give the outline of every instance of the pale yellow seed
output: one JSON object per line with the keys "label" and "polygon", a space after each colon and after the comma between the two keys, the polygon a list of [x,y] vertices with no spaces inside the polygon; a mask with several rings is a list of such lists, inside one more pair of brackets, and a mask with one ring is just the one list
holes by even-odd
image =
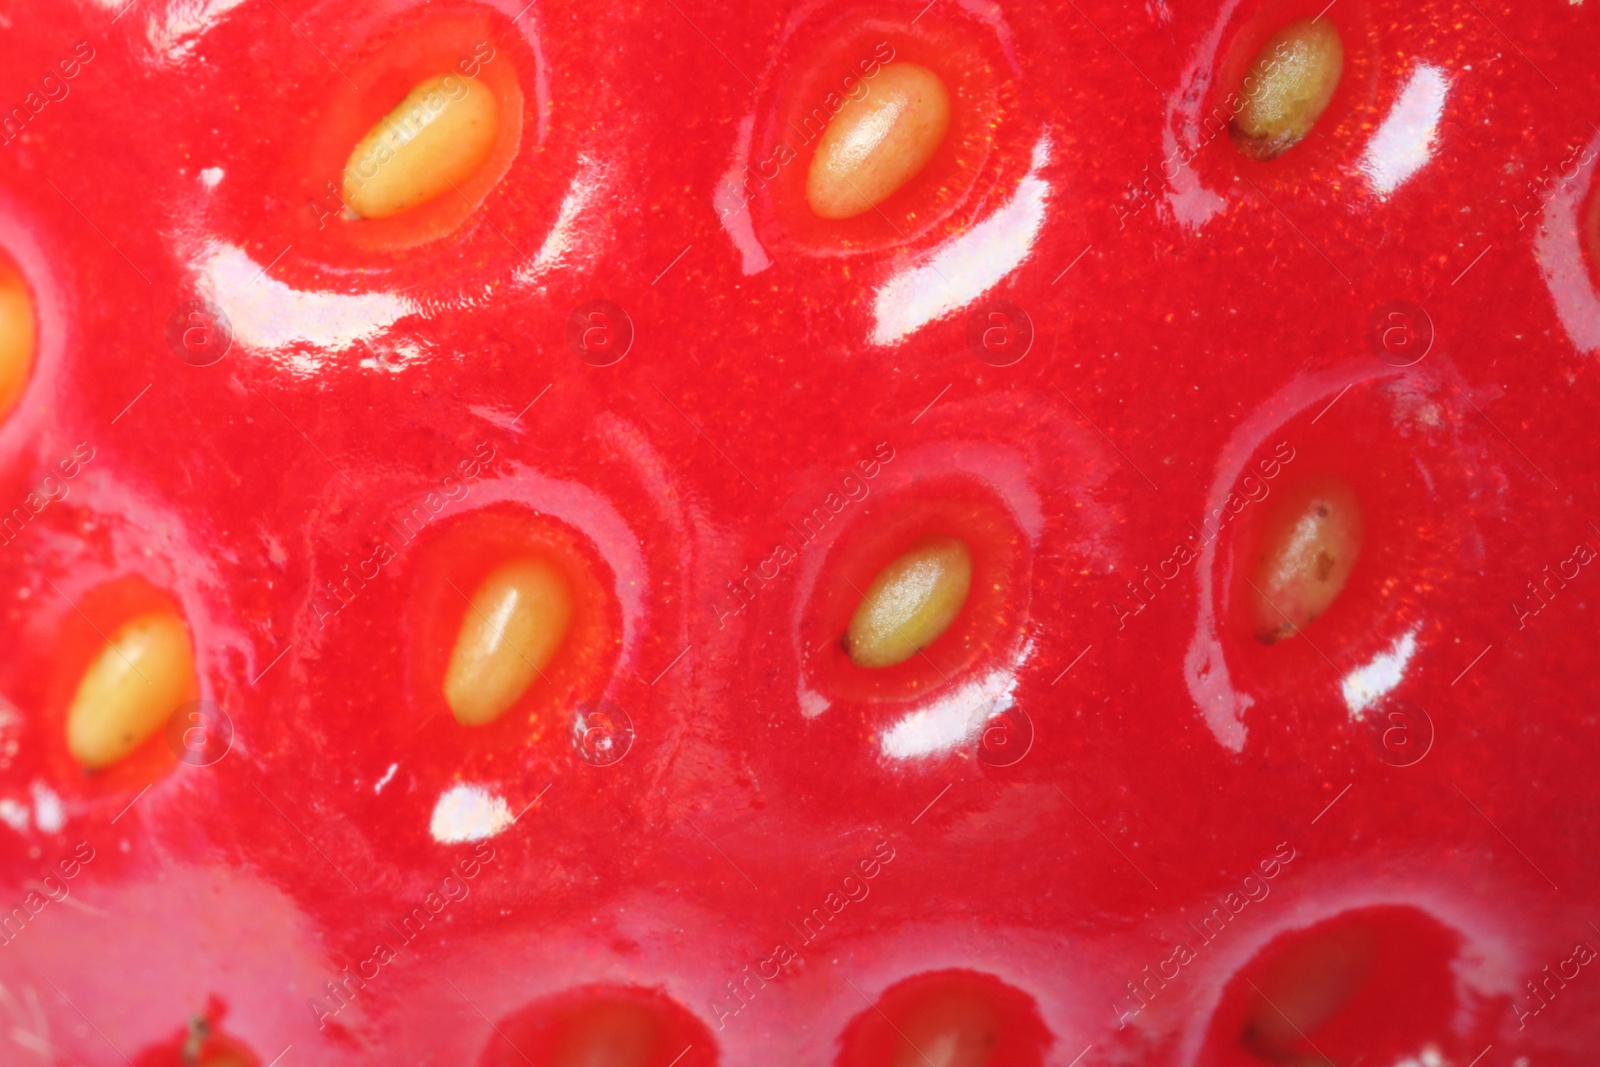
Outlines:
{"label": "pale yellow seed", "polygon": [[1344,587],[1362,547],[1364,536],[1364,515],[1355,491],[1342,482],[1330,482],[1290,513],[1283,515],[1265,531],[1260,558],[1254,575],[1256,632],[1262,641],[1272,643],[1297,633],[1328,609]]}
{"label": "pale yellow seed", "polygon": [[0,417],[4,417],[14,406],[26,384],[34,359],[36,343],[36,327],[33,301],[21,276],[0,267]]}
{"label": "pale yellow seed", "polygon": [[825,130],[812,161],[807,178],[807,200],[814,214],[825,219],[846,219],[869,211],[907,183],[925,167],[944,139],[949,124],[950,104],[946,89],[936,73],[915,64],[901,63],[884,67],[875,79],[860,83],[868,88],[866,95],[846,101]]}
{"label": "pale yellow seed", "polygon": [[558,651],[568,631],[573,611],[573,596],[567,578],[547,561],[528,559],[506,563],[487,577],[472,597],[451,654],[443,685],[444,696],[457,720],[467,726],[490,723],[518,702]]}
{"label": "pale yellow seed", "polygon": [[971,558],[965,544],[952,538],[937,538],[926,541],[889,564],[875,577],[850,621],[844,643],[852,662],[861,667],[886,667],[902,662],[937,639],[952,624],[966,600],[971,580]]}
{"label": "pale yellow seed", "polygon": [[185,622],[168,611],[134,617],[115,632],[84,673],[66,715],[66,730],[69,752],[78,763],[91,770],[104,768],[125,758],[164,725],[174,711],[193,696],[196,688],[192,647]]}
{"label": "pale yellow seed", "polygon": [[1242,153],[1257,160],[1273,160],[1306,136],[1330,103],[1343,71],[1343,48],[1339,33],[1328,19],[1301,20],[1287,26],[1267,42],[1258,54],[1239,92],[1243,103],[1231,123],[1233,138]]}
{"label": "pale yellow seed", "polygon": [[343,176],[344,197],[350,210],[363,218],[382,218],[395,215],[457,188],[485,161],[496,139],[499,107],[494,93],[477,81],[454,73],[424,80],[368,132],[349,157]]}

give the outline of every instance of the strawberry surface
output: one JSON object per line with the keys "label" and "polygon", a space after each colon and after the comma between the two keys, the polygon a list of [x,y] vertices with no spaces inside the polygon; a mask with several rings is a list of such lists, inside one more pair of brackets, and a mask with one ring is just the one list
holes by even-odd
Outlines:
{"label": "strawberry surface", "polygon": [[[22,2],[3,15],[0,247],[33,299],[38,341],[30,377],[0,429],[0,641],[0,1062],[26,1064],[883,1065],[1586,1065],[1600,1044],[1600,877],[1594,611],[1600,331],[1600,25],[1593,4],[1496,0],[781,4],[220,0]],[[935,69],[953,93],[949,133],[926,169],[871,213],[825,222],[806,211],[806,161],[847,83],[896,61]],[[393,219],[347,219],[337,185],[349,149],[413,84],[452,69],[497,93],[503,117],[486,161],[461,188]],[[563,569],[577,604],[564,649],[508,715],[482,727],[455,720],[440,687],[470,591],[507,555],[533,549]],[[88,773],[66,747],[67,706],[106,634],[144,610],[175,610],[192,632],[199,695],[126,761]],[[1347,585],[1305,632],[1267,644],[1252,630],[1250,569],[1284,502],[1331,478],[1360,496],[1366,534]],[[1276,160],[1246,159],[1227,132],[1228,94],[1282,25],[1330,18],[1344,39],[1344,77],[1313,133]],[[973,587],[956,622],[920,655],[871,671],[840,640],[872,576],[928,535],[960,538],[972,552]],[[1309,1032],[1280,1033],[1278,999],[1329,999]]]}

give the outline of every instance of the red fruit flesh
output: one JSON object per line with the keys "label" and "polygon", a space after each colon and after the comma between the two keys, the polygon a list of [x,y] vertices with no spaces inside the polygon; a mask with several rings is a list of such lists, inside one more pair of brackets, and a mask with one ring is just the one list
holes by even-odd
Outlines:
{"label": "red fruit flesh", "polygon": [[[378,1063],[620,1067],[1336,1064],[1581,1067],[1600,1040],[1594,617],[1600,330],[1600,31],[1592,4],[1362,0],[1166,4],[661,4],[83,0],[9,10],[0,77],[0,246],[30,291],[38,340],[26,383],[0,430],[0,1063],[183,1064],[195,1017],[214,1023],[215,1055],[284,1066]],[[808,214],[809,117],[874,60],[927,66],[951,92],[950,129],[926,167],[872,212],[835,223]],[[328,194],[356,141],[416,83],[452,68],[494,90],[503,119],[491,157],[457,192],[389,220],[345,220]],[[578,605],[548,677],[490,726],[460,727],[439,688],[467,593],[505,558],[530,551],[564,568]],[[177,610],[193,634],[201,701],[122,765],[86,775],[67,753],[62,720],[84,666],[122,619],[152,603]],[[1334,602],[1290,640],[1261,642],[1243,579],[1272,506],[1321,476],[1352,487],[1364,513],[1360,557]],[[960,537],[973,556],[972,590],[950,628],[904,664],[865,671],[838,644],[860,594],[886,562],[931,536]],[[1312,131],[1273,161],[1243,158],[1228,133],[1230,97],[1266,39],[1309,17],[1332,19],[1345,48],[1341,82]]]}

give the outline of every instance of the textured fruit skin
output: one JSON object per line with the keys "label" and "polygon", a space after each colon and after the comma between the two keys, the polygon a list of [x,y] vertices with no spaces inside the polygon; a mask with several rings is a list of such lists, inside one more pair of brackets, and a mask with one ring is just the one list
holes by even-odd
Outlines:
{"label": "textured fruit skin", "polygon": [[[1600,1041],[1600,978],[1584,969],[1519,1030],[1526,981],[1600,938],[1595,624],[1587,565],[1536,612],[1526,585],[1600,540],[1597,277],[1577,230],[1593,213],[1600,91],[1596,5],[1339,0],[1347,70],[1329,111],[1307,139],[1272,164],[1248,163],[1219,135],[1168,186],[1162,160],[1195,137],[1183,118],[1280,25],[1321,4],[936,3],[915,25],[928,41],[967,41],[994,83],[992,139],[955,205],[907,235],[805,230],[779,203],[805,165],[791,162],[751,203],[746,231],[718,217],[718,183],[761,151],[744,140],[843,20],[909,24],[922,5],[533,4],[451,5],[140,1],[127,10],[84,1],[14,5],[6,14],[0,104],[23,106],[75,54],[78,70],[0,151],[0,242],[34,287],[41,345],[30,385],[0,432],[0,508],[17,507],[82,442],[94,459],[0,551],[0,886],[7,915],[49,871],[60,888],[0,950],[0,1062],[114,1064],[156,1053],[210,1003],[226,1004],[228,1036],[267,1063],[504,1063],[494,1022],[588,985],[659,989],[712,1035],[683,1064],[831,1064],[870,1000],[924,972],[980,971],[1032,998],[1053,1064],[1211,1063],[1210,1019],[1228,1019],[1241,968],[1278,935],[1372,903],[1415,908],[1461,944],[1459,1012],[1417,993],[1449,1063],[1583,1065]],[[620,763],[583,762],[556,710],[501,733],[465,732],[448,718],[425,666],[441,657],[418,601],[480,511],[557,518],[606,601],[568,684],[625,709],[638,733]],[[390,254],[318,229],[306,168],[365,130],[343,78],[410,40],[470,57],[482,26],[497,44],[483,78],[514,72],[528,103],[517,151],[481,208],[445,236]],[[1009,584],[972,628],[953,684],[906,674],[902,700],[863,688],[820,710],[804,682],[836,666],[819,620],[835,564],[870,573],[873,529],[952,500],[979,517]],[[179,604],[194,632],[202,690],[234,723],[232,750],[210,767],[148,761],[88,779],[66,757],[59,715],[94,641],[81,616],[162,595]],[[1278,478],[1338,471],[1368,502],[1364,553],[1341,599],[1304,637],[1265,649],[1243,628],[1227,552],[1251,505],[1191,562],[1167,564],[1179,542],[1283,441]],[[979,759],[979,733],[918,758],[888,744],[893,725],[976,678],[993,678],[1033,723],[1032,748],[1009,767]],[[950,298],[946,316],[906,329],[904,277],[962,231],[1008,210],[1026,235],[992,289]],[[1427,160],[1386,193],[1359,161],[1422,63],[1449,89]],[[1125,986],[1172,956],[1173,939],[1284,849],[1269,889],[1140,1010]],[[309,1003],[449,879],[453,899],[335,1015]],[[440,843],[429,830],[438,797],[461,782],[481,784],[521,818],[485,842]],[[725,584],[752,570],[850,475],[867,488],[740,610]],[[637,333],[624,360],[597,368],[568,350],[568,316],[595,299],[625,308]],[[205,368],[174,359],[164,335],[175,309],[203,297],[231,317],[232,350]],[[1425,359],[1401,370],[1374,356],[1368,324],[1397,299],[1425,308],[1438,334]],[[1022,361],[998,368],[974,356],[968,326],[997,299],[1027,310],[1036,336]],[[1340,682],[1411,635],[1400,685],[1356,721]],[[1428,711],[1433,746],[1411,767],[1381,742],[1398,702]],[[876,855],[871,887],[805,945],[790,929]],[[388,537],[397,552],[338,612],[324,588]],[[784,940],[801,956],[739,1006],[726,987]],[[386,531],[449,479],[466,489],[409,542]],[[1169,575],[1141,607],[1126,588],[1148,568]]]}

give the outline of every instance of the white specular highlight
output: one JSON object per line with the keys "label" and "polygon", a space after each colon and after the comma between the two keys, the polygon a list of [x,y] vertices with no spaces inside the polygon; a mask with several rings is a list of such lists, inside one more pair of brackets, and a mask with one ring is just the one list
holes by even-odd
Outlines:
{"label": "white specular highlight", "polygon": [[1392,643],[1389,649],[1376,655],[1370,662],[1353,670],[1341,680],[1341,690],[1352,719],[1360,720],[1365,712],[1400,684],[1417,647],[1416,635],[1421,630],[1419,625],[1404,633]]}
{"label": "white specular highlight", "polygon": [[503,798],[493,795],[481,786],[460,784],[442,793],[435,804],[430,823],[430,833],[436,841],[447,844],[481,840],[495,836],[512,824],[514,818]]}

